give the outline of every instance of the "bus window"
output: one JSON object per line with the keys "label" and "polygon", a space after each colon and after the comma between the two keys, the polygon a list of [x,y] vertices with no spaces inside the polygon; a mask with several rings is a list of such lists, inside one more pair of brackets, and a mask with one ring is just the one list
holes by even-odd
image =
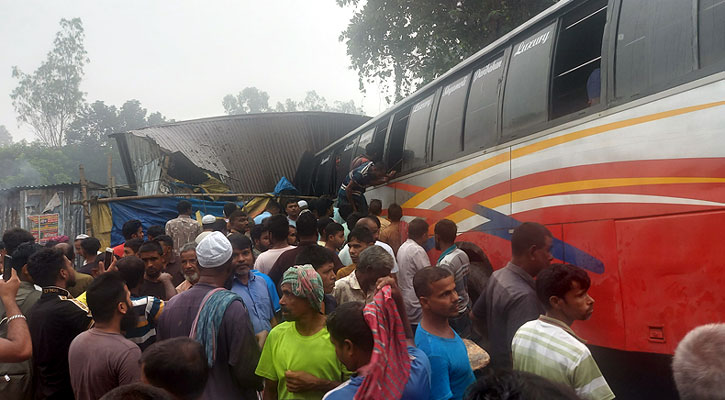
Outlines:
{"label": "bus window", "polygon": [[691,1],[673,0],[622,0],[616,44],[615,77],[615,93],[618,98],[627,99],[646,94],[656,89],[662,89],[675,83],[680,77],[693,70],[695,66],[693,50],[694,37],[693,20],[693,5]]}
{"label": "bus window", "polygon": [[356,149],[356,146],[361,136],[356,135],[346,141],[342,147],[335,149],[336,165],[336,182],[338,185],[342,183],[342,180],[347,174],[351,168],[351,164],[353,160],[353,155]]}
{"label": "bus window", "polygon": [[434,161],[446,161],[452,158],[463,150],[462,141],[462,135],[465,105],[468,91],[470,73],[444,86],[438,106],[438,111],[436,116],[433,139],[433,148],[432,152]]}
{"label": "bus window", "polygon": [[503,55],[493,61],[474,71],[466,111],[464,138],[464,150],[471,152],[494,145],[497,139],[497,124],[499,91],[503,75]]}
{"label": "bus window", "polygon": [[434,95],[430,95],[412,107],[410,115],[404,143],[403,160],[402,171],[408,171],[419,167],[425,165],[426,159],[426,145],[431,111],[433,107]]}
{"label": "bus window", "polygon": [[316,168],[314,191],[315,195],[320,196],[324,194],[336,194],[337,188],[333,188],[333,174],[335,170],[333,166],[332,152],[321,154],[318,165]]}
{"label": "bus window", "polygon": [[700,0],[699,3],[699,47],[700,67],[706,67],[725,60],[725,23],[725,1],[719,0]]}
{"label": "bus window", "polygon": [[376,156],[382,158],[384,154],[385,142],[386,137],[389,123],[390,123],[390,114],[380,119],[380,122],[376,126],[372,141],[372,148]]}
{"label": "bus window", "polygon": [[601,90],[601,53],[603,33],[606,22],[606,16],[607,0],[596,0],[584,4],[563,17],[557,43],[554,65],[552,93],[552,119],[575,112],[599,103]]}
{"label": "bus window", "polygon": [[355,152],[354,158],[364,154],[369,156],[370,154],[367,153],[366,148],[369,144],[373,142],[373,138],[375,130],[375,128],[371,128],[360,135],[360,139]]}
{"label": "bus window", "polygon": [[528,128],[546,121],[548,117],[548,94],[550,70],[550,54],[554,41],[555,23],[515,44],[513,48],[504,91],[503,110],[503,135],[510,138],[514,136],[516,131]]}
{"label": "bus window", "polygon": [[403,156],[403,149],[405,137],[405,134],[408,124],[411,106],[407,106],[396,112],[394,116],[394,120],[389,137],[387,156],[387,164],[389,170],[401,171]]}

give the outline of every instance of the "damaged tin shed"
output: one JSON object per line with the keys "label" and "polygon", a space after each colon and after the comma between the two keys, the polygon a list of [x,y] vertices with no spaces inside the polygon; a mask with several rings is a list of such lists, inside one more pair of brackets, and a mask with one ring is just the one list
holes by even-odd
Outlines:
{"label": "damaged tin shed", "polygon": [[114,134],[129,184],[136,187],[137,194],[142,196],[163,193],[178,193],[197,191],[200,187],[209,192],[235,192],[262,193],[271,191],[283,175],[292,181],[302,155],[307,151],[314,153],[366,122],[370,117],[358,115],[323,112],[293,112],[234,115],[177,122]]}

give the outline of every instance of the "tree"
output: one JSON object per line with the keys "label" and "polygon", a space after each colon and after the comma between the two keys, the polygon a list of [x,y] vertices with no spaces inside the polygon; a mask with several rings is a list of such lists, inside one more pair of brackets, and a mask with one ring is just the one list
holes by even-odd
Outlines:
{"label": "tree", "polygon": [[89,105],[85,105],[78,114],[76,118],[70,126],[67,135],[67,144],[73,144],[87,142],[97,143],[103,145],[107,144],[107,135],[120,131],[121,121],[119,117],[117,108],[114,106],[108,106],[102,101],[97,101]]}
{"label": "tree", "polygon": [[0,125],[0,146],[10,146],[12,143],[12,136],[5,126],[4,125]]}
{"label": "tree", "polygon": [[291,99],[287,98],[284,103],[280,102],[277,102],[275,109],[276,112],[293,112],[298,111],[297,107],[298,107],[297,103]]}
{"label": "tree", "polygon": [[99,146],[105,146],[114,142],[108,142],[108,135],[170,122],[159,112],[155,112],[147,116],[147,109],[142,107],[140,101],[133,99],[127,101],[119,108],[113,105],[109,106],[102,101],[97,101],[83,107],[69,128],[66,141],[70,144],[89,143]]}
{"label": "tree", "polygon": [[325,111],[329,109],[329,107],[325,98],[319,95],[314,91],[308,91],[303,101],[299,103],[299,109],[307,111]]}
{"label": "tree", "polygon": [[[418,87],[431,81],[476,52],[554,3],[557,0],[462,0],[458,1],[404,0],[337,0],[339,7],[354,7],[353,16],[346,30],[341,33],[340,40],[346,43],[352,66],[358,73],[362,91],[366,82],[377,82],[387,94],[386,102],[398,101]],[[392,89],[387,83],[393,79]]]}
{"label": "tree", "polygon": [[335,101],[331,107],[325,97],[319,95],[314,90],[306,92],[305,98],[302,101],[298,102],[288,98],[283,102],[277,102],[274,108],[268,107],[269,99],[267,92],[261,91],[255,87],[247,87],[236,96],[229,94],[224,97],[222,102],[226,113],[230,115],[239,114],[273,112],[317,111],[337,112],[364,115],[363,109],[356,106],[352,99],[347,102]]}
{"label": "tree", "polygon": [[236,96],[229,94],[224,97],[222,103],[226,113],[230,115],[268,112],[272,111],[269,106],[269,95],[265,92],[260,90],[255,87],[247,87],[240,91]]}
{"label": "tree", "polygon": [[61,19],[60,23],[61,29],[56,35],[53,49],[49,52],[45,61],[31,74],[24,73],[15,65],[12,70],[12,76],[19,80],[18,86],[12,91],[11,96],[14,108],[19,115],[18,120],[31,126],[40,141],[50,146],[59,147],[64,143],[67,130],[84,103],[84,94],[80,89],[80,83],[84,74],[83,68],[89,61],[83,42],[85,37],[81,19],[75,18],[71,20]]}

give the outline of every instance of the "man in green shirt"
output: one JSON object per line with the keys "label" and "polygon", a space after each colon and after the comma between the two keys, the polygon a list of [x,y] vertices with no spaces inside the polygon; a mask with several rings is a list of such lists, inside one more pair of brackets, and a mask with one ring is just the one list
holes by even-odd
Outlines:
{"label": "man in green shirt", "polygon": [[346,379],[343,367],[337,358],[334,347],[330,341],[330,336],[325,325],[326,319],[322,311],[324,292],[322,279],[311,265],[292,267],[285,272],[281,284],[282,297],[280,301],[281,310],[286,322],[275,326],[268,335],[255,373],[265,379],[263,396],[264,400],[281,399],[321,399],[326,392],[336,387]]}

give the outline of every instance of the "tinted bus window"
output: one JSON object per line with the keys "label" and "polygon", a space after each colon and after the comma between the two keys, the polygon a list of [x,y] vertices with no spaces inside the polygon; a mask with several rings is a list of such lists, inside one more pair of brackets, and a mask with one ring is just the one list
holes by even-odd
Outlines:
{"label": "tinted bus window", "polygon": [[497,137],[497,125],[499,90],[503,75],[503,56],[496,59],[485,66],[474,71],[471,84],[466,113],[464,136],[464,149],[468,152],[495,145]]}
{"label": "tinted bus window", "polygon": [[347,141],[342,149],[341,153],[337,156],[341,159],[338,167],[342,169],[349,168],[351,164],[357,149],[357,144],[361,136],[357,135]]}
{"label": "tinted bus window", "polygon": [[387,165],[389,170],[401,171],[402,166],[404,141],[409,119],[411,107],[407,106],[396,112],[394,116],[394,120],[389,137],[387,151]]}
{"label": "tinted bus window", "polygon": [[406,132],[403,157],[403,170],[407,171],[425,165],[426,158],[426,142],[430,116],[433,105],[434,94],[419,102],[413,106],[409,117],[408,128]]}
{"label": "tinted bus window", "polygon": [[503,136],[512,136],[514,131],[531,127],[548,119],[548,94],[550,70],[550,54],[554,39],[555,23],[514,45],[505,86],[503,109]]}
{"label": "tinted bus window", "polygon": [[725,1],[719,0],[699,0],[699,41],[700,47],[699,51],[700,59],[700,67],[706,67],[715,64],[720,61],[725,60],[725,22]]}
{"label": "tinted bus window", "polygon": [[435,125],[433,140],[433,161],[445,161],[451,159],[463,150],[462,143],[462,135],[465,104],[468,91],[469,75],[466,75],[444,86],[438,108]]}
{"label": "tinted bus window", "polygon": [[606,18],[607,0],[595,0],[586,3],[564,16],[561,23],[556,50],[552,91],[552,110],[551,117],[555,118],[581,110],[599,103],[601,90],[601,49]]}
{"label": "tinted bus window", "polygon": [[618,98],[627,99],[648,93],[655,89],[661,89],[673,83],[680,77],[693,70],[695,66],[693,50],[694,37],[693,20],[693,5],[691,1],[675,0],[623,0],[620,11],[616,45],[615,74],[615,93]]}
{"label": "tinted bus window", "polygon": [[360,134],[360,139],[357,145],[357,148],[355,152],[355,157],[360,156],[358,155],[366,154],[366,146],[371,143],[372,143],[373,139],[373,135],[376,128],[372,128]]}
{"label": "tinted bus window", "polygon": [[314,190],[315,195],[319,196],[325,194],[332,193],[336,193],[336,188],[333,187],[333,174],[335,170],[334,165],[333,167],[332,153],[330,152],[322,155],[318,165],[315,179]]}

